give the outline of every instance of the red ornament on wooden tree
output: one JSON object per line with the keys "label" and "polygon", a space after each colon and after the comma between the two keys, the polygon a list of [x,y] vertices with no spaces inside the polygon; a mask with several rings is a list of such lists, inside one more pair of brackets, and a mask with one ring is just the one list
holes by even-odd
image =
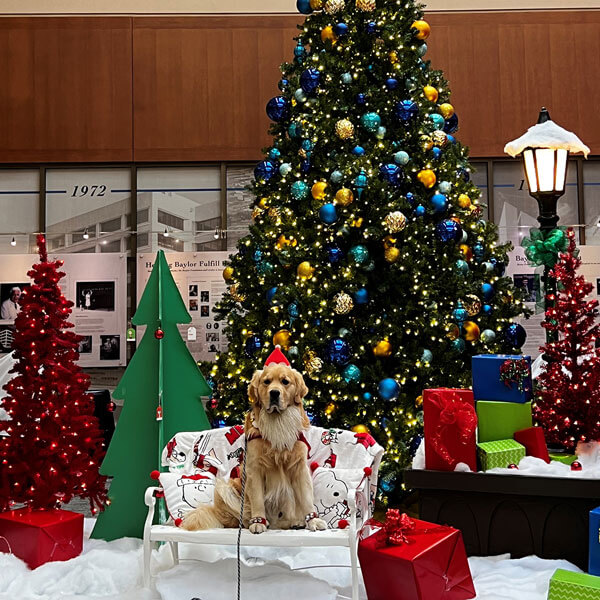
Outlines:
{"label": "red ornament on wooden tree", "polygon": [[558,334],[558,341],[550,342],[541,348],[548,362],[537,380],[539,387],[534,415],[536,420],[545,430],[546,439],[550,445],[558,445],[573,451],[579,441],[586,442],[600,440],[600,355],[594,344],[600,333],[600,327],[596,322],[598,314],[598,300],[587,298],[594,288],[582,275],[576,275],[581,263],[576,247],[574,230],[570,228],[567,232],[569,244],[566,252],[561,255],[552,272],[557,281],[558,287],[555,305],[547,310],[543,327]]}
{"label": "red ornament on wooden tree", "polygon": [[73,304],[64,297],[58,283],[65,273],[58,271],[63,261],[48,261],[45,238],[39,234],[37,243],[41,262],[35,263],[27,274],[34,282],[23,291],[20,300],[21,309],[16,319],[13,347],[16,362],[12,372],[16,374],[3,388],[9,393],[0,403],[11,419],[0,423],[0,512],[21,503],[33,509],[56,508],[76,497],[87,498],[92,508],[101,507],[106,498],[105,487],[106,478],[99,475],[98,468],[104,454],[103,437],[93,413],[94,407],[92,396],[88,394],[89,378],[78,365],[78,342],[83,338],[68,330],[74,326],[67,321]]}

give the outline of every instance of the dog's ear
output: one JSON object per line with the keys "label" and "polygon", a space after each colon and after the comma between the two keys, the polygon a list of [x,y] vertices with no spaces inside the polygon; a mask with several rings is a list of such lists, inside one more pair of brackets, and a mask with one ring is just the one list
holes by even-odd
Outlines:
{"label": "dog's ear", "polygon": [[257,370],[254,374],[250,383],[248,387],[248,393],[249,399],[251,404],[255,404],[258,400],[258,389],[260,378],[262,374],[262,370]]}
{"label": "dog's ear", "polygon": [[302,406],[303,402],[303,398],[307,395],[308,389],[305,383],[302,374],[296,371],[292,371],[294,378],[296,391],[295,393],[294,402]]}

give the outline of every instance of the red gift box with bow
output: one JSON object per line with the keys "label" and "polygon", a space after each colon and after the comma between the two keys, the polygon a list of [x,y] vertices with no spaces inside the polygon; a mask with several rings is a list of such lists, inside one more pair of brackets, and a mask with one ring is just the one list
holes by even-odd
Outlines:
{"label": "red gift box with bow", "polygon": [[476,596],[461,532],[456,529],[410,518],[395,509],[389,509],[384,524],[371,520],[365,524],[378,529],[375,533],[359,541],[358,553],[366,589],[368,600],[467,600]]}
{"label": "red gift box with bow", "polygon": [[0,551],[11,553],[27,563],[30,568],[34,569],[47,562],[68,560],[77,556],[81,553],[83,546],[83,527],[84,519],[82,514],[64,510],[40,510],[20,509],[0,513]]}
{"label": "red gift box with bow", "polygon": [[440,388],[424,390],[423,395],[425,459],[427,469],[445,471],[453,471],[458,463],[466,463],[472,471],[477,471],[476,437],[477,421],[477,415],[475,409],[473,391],[465,389]]}

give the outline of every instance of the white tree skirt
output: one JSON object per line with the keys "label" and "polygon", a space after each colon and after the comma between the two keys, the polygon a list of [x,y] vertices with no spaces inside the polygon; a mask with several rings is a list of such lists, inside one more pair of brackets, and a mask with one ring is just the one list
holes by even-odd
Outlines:
{"label": "white tree skirt", "polygon": [[[31,571],[17,558],[9,554],[0,554],[0,600],[74,600],[104,598],[121,600],[236,600],[236,564],[234,547],[224,548],[180,544],[181,565],[173,568],[168,545],[154,552],[152,565],[156,586],[151,591],[142,588],[142,553],[140,541],[125,538],[111,542],[86,539],[83,555],[69,561],[49,563]],[[307,600],[337,600],[350,596],[350,569],[337,567],[297,570],[307,566],[324,565],[349,565],[348,551],[342,548],[323,548],[291,549],[284,556],[282,549],[252,548],[243,551],[244,563],[242,570],[242,600]],[[546,600],[549,580],[557,567],[579,571],[567,561],[552,561],[531,557],[511,561],[508,556],[482,558],[471,558],[470,563],[479,600]],[[86,535],[91,529],[94,521],[86,518]],[[363,588],[361,598],[366,598]]]}

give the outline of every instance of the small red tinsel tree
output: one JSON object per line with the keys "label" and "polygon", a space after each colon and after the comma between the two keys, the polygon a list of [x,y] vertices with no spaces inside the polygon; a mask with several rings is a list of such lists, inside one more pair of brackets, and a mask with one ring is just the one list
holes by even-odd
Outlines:
{"label": "small red tinsel tree", "polygon": [[58,271],[64,261],[48,261],[45,237],[38,235],[39,260],[27,274],[34,281],[23,292],[20,299],[21,309],[15,323],[14,354],[16,361],[12,371],[15,375],[4,387],[8,394],[0,403],[11,419],[0,423],[0,511],[24,505],[36,509],[58,508],[76,496],[89,499],[93,511],[106,500],[105,478],[98,475],[98,468],[104,454],[102,435],[95,417],[92,397],[88,394],[89,378],[77,364],[79,336],[68,330],[74,326],[67,321],[73,305],[61,292],[59,282],[66,273]]}
{"label": "small red tinsel tree", "polygon": [[566,253],[562,253],[552,272],[558,284],[555,306],[547,310],[543,327],[550,331],[558,333],[558,341],[548,343],[540,349],[548,362],[537,380],[538,390],[535,411],[535,419],[544,429],[548,443],[573,450],[578,442],[600,440],[600,355],[594,344],[600,333],[600,326],[596,323],[598,300],[587,298],[594,286],[576,273],[582,263],[576,248],[574,231],[570,228],[567,232],[569,244]]}

